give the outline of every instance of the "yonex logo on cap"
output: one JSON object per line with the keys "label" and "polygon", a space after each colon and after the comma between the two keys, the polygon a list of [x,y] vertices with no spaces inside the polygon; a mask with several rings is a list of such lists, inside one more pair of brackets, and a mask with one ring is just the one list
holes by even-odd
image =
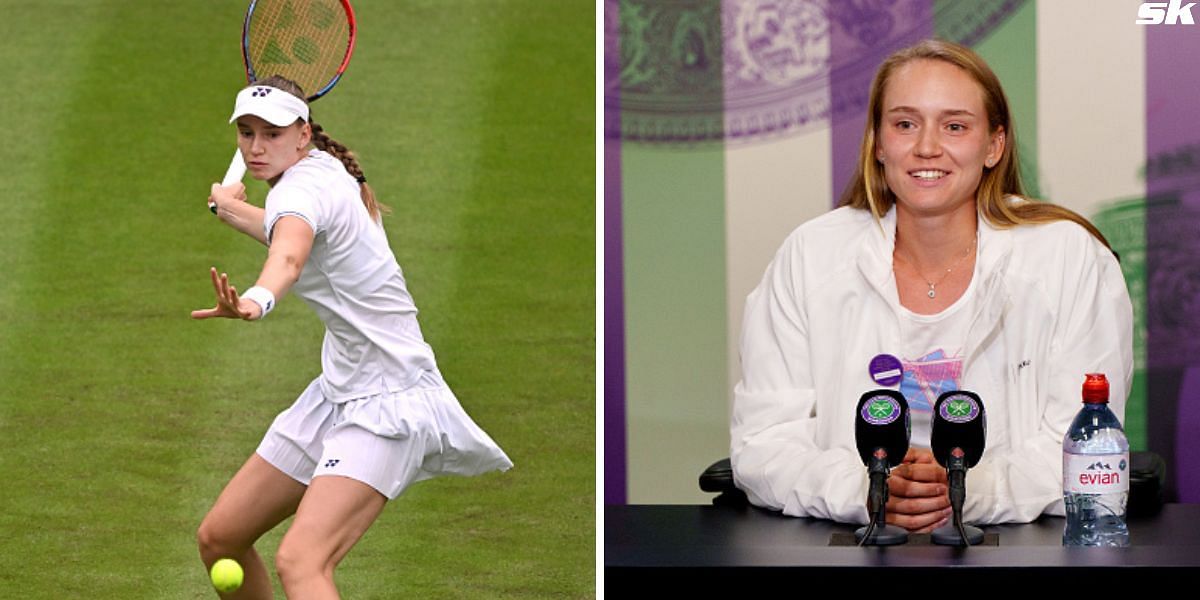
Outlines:
{"label": "yonex logo on cap", "polygon": [[[305,101],[289,93],[270,86],[256,85],[242,90],[237,97],[234,111],[230,119],[230,123],[243,115],[252,115],[257,116],[278,127],[285,127],[297,121],[307,121],[309,117],[309,109]],[[277,91],[281,93],[271,93]]]}

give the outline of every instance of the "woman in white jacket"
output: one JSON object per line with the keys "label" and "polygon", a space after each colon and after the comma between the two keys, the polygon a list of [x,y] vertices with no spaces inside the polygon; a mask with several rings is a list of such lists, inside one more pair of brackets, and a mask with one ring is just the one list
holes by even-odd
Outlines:
{"label": "woman in white jacket", "polygon": [[913,448],[889,478],[888,522],[918,532],[942,526],[950,515],[945,473],[928,451],[931,407],[940,392],[963,388],[980,394],[987,410],[987,447],[980,463],[968,473],[965,520],[978,523],[1027,522],[1043,513],[1062,514],[1061,440],[1079,404],[1084,373],[1104,372],[1112,385],[1111,407],[1121,418],[1132,378],[1132,307],[1119,266],[1102,235],[1082,217],[1062,207],[1026,199],[1019,177],[1013,121],[999,80],[978,55],[958,44],[929,40],[891,55],[879,69],[870,92],[867,123],[858,168],[837,209],[801,226],[785,242],[747,302],[741,342],[743,378],[736,388],[731,430],[734,479],[754,504],[796,515],[866,523],[867,479],[854,440],[854,407],[863,391],[898,386],[913,410]]}

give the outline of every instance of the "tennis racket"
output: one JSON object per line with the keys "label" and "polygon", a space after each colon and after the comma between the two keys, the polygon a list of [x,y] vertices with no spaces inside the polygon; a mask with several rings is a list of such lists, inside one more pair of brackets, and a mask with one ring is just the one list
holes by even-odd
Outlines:
{"label": "tennis racket", "polygon": [[[310,103],[328,93],[337,83],[345,71],[354,49],[356,34],[356,22],[353,10],[348,0],[252,0],[247,10],[242,29],[242,54],[248,83],[274,75],[280,75],[295,82],[310,95],[306,98]],[[246,166],[239,149],[235,153],[222,182],[223,186],[231,185],[244,177]],[[210,202],[209,207],[214,214],[217,208]]]}

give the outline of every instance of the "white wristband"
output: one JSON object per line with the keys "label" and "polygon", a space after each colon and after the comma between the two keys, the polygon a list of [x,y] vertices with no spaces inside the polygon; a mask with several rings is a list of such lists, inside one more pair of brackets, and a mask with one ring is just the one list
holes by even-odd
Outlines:
{"label": "white wristband", "polygon": [[254,286],[243,293],[241,297],[252,301],[259,305],[261,309],[260,319],[266,316],[275,306],[275,298],[272,292],[264,287]]}

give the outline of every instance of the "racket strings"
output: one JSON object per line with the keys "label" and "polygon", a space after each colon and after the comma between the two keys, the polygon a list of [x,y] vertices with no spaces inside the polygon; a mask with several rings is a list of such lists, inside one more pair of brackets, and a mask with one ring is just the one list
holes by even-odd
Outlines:
{"label": "racket strings", "polygon": [[315,96],[319,96],[329,84],[338,77],[349,50],[351,31],[345,8],[340,0],[258,0],[246,26],[246,52],[247,66],[258,79],[277,74],[295,82]]}

